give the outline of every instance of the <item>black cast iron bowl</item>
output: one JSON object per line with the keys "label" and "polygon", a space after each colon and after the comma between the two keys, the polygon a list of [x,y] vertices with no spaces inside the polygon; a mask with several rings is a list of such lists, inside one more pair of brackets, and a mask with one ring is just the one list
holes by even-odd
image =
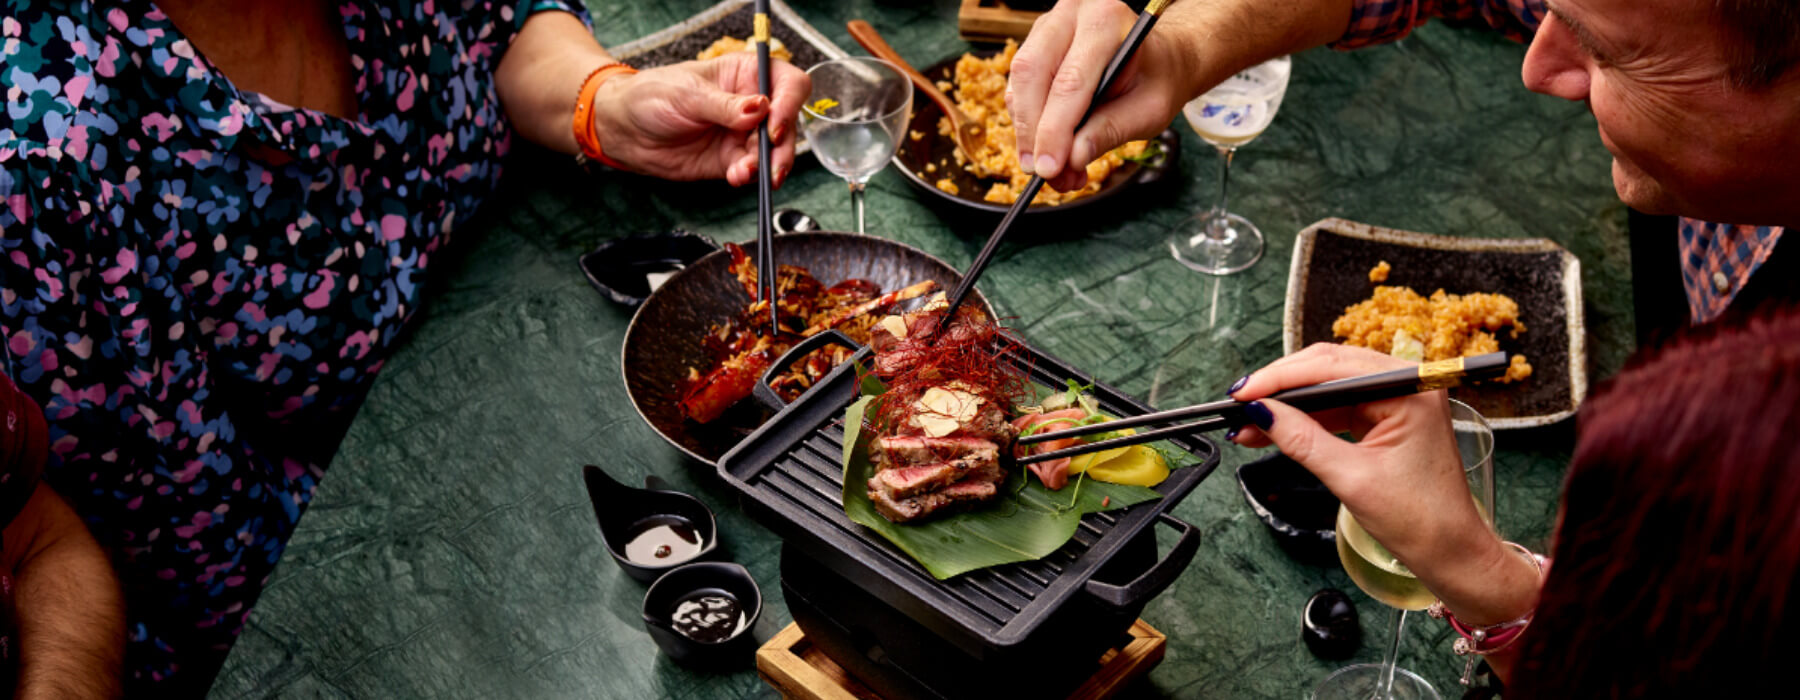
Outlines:
{"label": "black cast iron bowl", "polygon": [[[938,132],[938,123],[944,112],[921,92],[915,89],[913,104],[914,112],[893,161],[904,177],[931,202],[956,209],[1000,217],[1009,211],[1010,205],[986,201],[983,197],[995,181],[977,178],[956,164],[954,141]],[[1094,194],[1059,205],[1034,205],[1025,210],[1026,215],[1069,212],[1083,209],[1134,190],[1142,190],[1159,181],[1179,163],[1180,138],[1173,129],[1165,130],[1154,140],[1163,152],[1142,164],[1129,162],[1113,171]],[[920,71],[934,81],[951,81],[959,56],[954,56]],[[936,187],[936,180],[949,177],[960,192],[953,194]],[[981,57],[992,57],[996,50],[970,52]],[[936,164],[936,171],[923,174],[928,163]],[[910,137],[913,131],[924,134],[917,142]]]}
{"label": "black cast iron bowl", "polygon": [[[744,567],[736,563],[703,562],[683,565],[671,571],[652,584],[646,593],[642,609],[643,624],[657,646],[675,662],[694,667],[722,669],[747,663],[755,653],[756,641],[753,631],[762,611],[763,601],[760,588]],[[693,593],[724,594],[737,601],[742,609],[744,624],[727,639],[713,642],[704,642],[684,636],[672,627],[671,620],[678,602]]]}
{"label": "black cast iron bowl", "polygon": [[[642,418],[665,439],[695,459],[710,465],[765,421],[774,412],[752,399],[743,400],[709,424],[702,425],[683,418],[678,408],[690,367],[706,373],[712,363],[700,339],[704,333],[742,311],[750,300],[739,283],[729,272],[730,255],[721,249],[700,259],[669,279],[639,307],[626,331],[622,356],[622,372],[628,395]],[[944,261],[912,246],[872,236],[837,232],[813,232],[782,235],[776,241],[778,263],[804,267],[828,287],[850,277],[870,280],[886,292],[929,279],[935,281],[948,292],[961,280],[961,273]],[[976,289],[968,301],[996,318],[987,300]],[[752,241],[741,244],[748,255],[756,256],[756,243]]]}

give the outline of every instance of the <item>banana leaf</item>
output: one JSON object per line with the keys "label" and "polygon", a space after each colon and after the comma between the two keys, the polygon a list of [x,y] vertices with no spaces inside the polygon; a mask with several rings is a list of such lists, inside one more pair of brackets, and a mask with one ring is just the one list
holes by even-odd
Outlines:
{"label": "banana leaf", "polygon": [[914,559],[939,581],[980,568],[1041,558],[1055,552],[1074,535],[1083,514],[1119,509],[1161,498],[1161,494],[1149,488],[1108,483],[1078,476],[1061,490],[1052,491],[1027,476],[1024,469],[1011,468],[997,498],[970,511],[910,524],[894,524],[876,511],[867,494],[866,484],[874,471],[868,456],[864,416],[875,396],[865,395],[846,410],[843,450],[843,502],[848,518],[878,533]]}

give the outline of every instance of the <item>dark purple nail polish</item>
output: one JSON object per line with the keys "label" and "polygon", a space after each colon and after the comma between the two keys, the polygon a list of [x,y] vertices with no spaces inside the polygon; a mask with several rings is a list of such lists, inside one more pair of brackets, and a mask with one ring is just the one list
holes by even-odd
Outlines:
{"label": "dark purple nail polish", "polygon": [[1241,427],[1234,427],[1226,433],[1225,440],[1229,442],[1234,442],[1236,437],[1238,436],[1241,431]]}
{"label": "dark purple nail polish", "polygon": [[1270,429],[1274,420],[1273,412],[1260,401],[1253,401],[1245,406],[1246,413],[1253,424],[1265,431]]}
{"label": "dark purple nail polish", "polygon": [[1245,375],[1234,382],[1226,392],[1229,395],[1233,394],[1244,387],[1249,378],[1249,375]]}

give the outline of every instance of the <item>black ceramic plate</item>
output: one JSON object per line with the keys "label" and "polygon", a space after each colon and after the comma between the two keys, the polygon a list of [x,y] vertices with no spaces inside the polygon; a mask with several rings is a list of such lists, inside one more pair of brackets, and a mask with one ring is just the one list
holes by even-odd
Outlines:
{"label": "black ceramic plate", "polygon": [[[938,123],[944,112],[920,91],[914,89],[913,116],[893,161],[904,177],[927,197],[939,203],[1002,216],[1010,209],[1010,205],[988,202],[983,197],[995,181],[978,178],[956,165],[954,141],[938,132]],[[1174,130],[1166,130],[1156,138],[1163,154],[1142,164],[1128,162],[1111,173],[1098,191],[1091,195],[1060,205],[1034,205],[1026,210],[1027,214],[1078,209],[1158,181],[1179,162],[1179,137]],[[951,81],[959,56],[953,56],[921,71],[933,81]],[[949,177],[960,192],[954,195],[937,187],[935,183],[942,177]],[[997,52],[991,50],[971,52],[979,56],[992,56]],[[911,140],[911,131],[924,134],[918,141]],[[926,164],[936,164],[936,172],[926,172]]]}
{"label": "black ceramic plate", "polygon": [[[639,307],[625,334],[621,368],[629,397],[644,420],[664,438],[697,460],[711,464],[766,420],[771,413],[747,398],[705,426],[685,419],[677,408],[690,366],[706,372],[711,362],[699,338],[711,328],[740,312],[749,300],[739,282],[728,272],[729,256],[723,249],[699,259],[669,279]],[[961,278],[960,272],[941,260],[914,247],[875,237],[848,233],[816,232],[781,235],[775,244],[779,263],[804,267],[827,286],[849,278],[867,279],[889,292],[930,278],[949,291]],[[977,289],[969,300],[994,317],[993,310]],[[754,240],[741,244],[750,256],[757,254]]]}
{"label": "black ceramic plate", "polygon": [[1388,229],[1333,218],[1320,221],[1298,234],[1292,260],[1284,321],[1284,343],[1287,354],[1316,342],[1337,342],[1330,328],[1345,308],[1369,298],[1375,285],[1368,280],[1368,272],[1384,259],[1393,267],[1386,285],[1406,286],[1425,296],[1440,288],[1450,293],[1490,292],[1507,295],[1517,302],[1527,331],[1515,339],[1499,334],[1502,350],[1526,354],[1535,372],[1524,381],[1508,384],[1490,382],[1454,388],[1450,395],[1474,407],[1497,429],[1532,427],[1556,422],[1574,413],[1587,393],[1585,338],[1579,260],[1557,244],[1545,239],[1483,239],[1448,237]]}

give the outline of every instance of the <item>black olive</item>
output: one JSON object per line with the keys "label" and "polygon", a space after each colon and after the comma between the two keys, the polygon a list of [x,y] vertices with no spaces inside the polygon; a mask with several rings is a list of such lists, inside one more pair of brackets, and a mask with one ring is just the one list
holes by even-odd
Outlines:
{"label": "black olive", "polygon": [[1311,652],[1320,658],[1338,660],[1345,659],[1355,654],[1361,645],[1361,633],[1357,611],[1348,596],[1339,590],[1327,588],[1317,592],[1307,602],[1303,614],[1302,639]]}

